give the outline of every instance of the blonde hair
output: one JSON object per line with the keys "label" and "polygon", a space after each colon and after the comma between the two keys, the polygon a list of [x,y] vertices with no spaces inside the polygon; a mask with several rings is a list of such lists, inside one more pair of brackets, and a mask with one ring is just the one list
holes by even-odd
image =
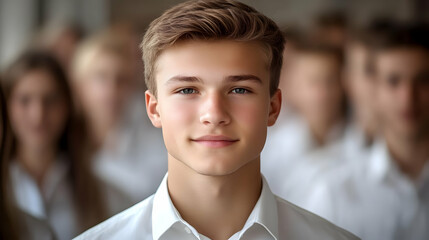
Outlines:
{"label": "blonde hair", "polygon": [[127,43],[125,39],[120,36],[116,34],[111,30],[107,30],[96,34],[87,39],[80,44],[77,49],[73,59],[72,65],[73,79],[79,78],[82,74],[86,72],[91,65],[91,63],[96,55],[102,53],[106,52],[112,54],[121,58],[122,59],[129,59],[130,53],[130,47]]}
{"label": "blonde hair", "polygon": [[237,1],[227,0],[198,0],[184,2],[168,10],[158,18],[151,23],[145,35],[141,44],[141,49],[143,53],[143,60],[145,67],[145,81],[148,88],[155,96],[157,91],[155,77],[156,61],[162,51],[170,47],[179,41],[194,40],[232,40],[246,42],[255,41],[261,43],[267,50],[267,54],[270,60],[269,64],[270,68],[270,95],[274,94],[278,87],[280,72],[282,64],[282,57],[285,41],[281,31],[275,23],[270,19],[257,11],[253,8]]}

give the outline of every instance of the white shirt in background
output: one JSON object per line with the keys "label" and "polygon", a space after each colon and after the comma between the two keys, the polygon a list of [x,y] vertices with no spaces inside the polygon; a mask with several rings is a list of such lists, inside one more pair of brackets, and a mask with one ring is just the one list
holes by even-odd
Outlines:
{"label": "white shirt in background", "polygon": [[342,148],[343,154],[342,158],[346,159],[346,161],[353,161],[358,160],[360,156],[367,154],[371,150],[372,144],[367,141],[364,131],[360,128],[359,128],[357,124],[352,122],[347,125],[342,142],[343,144]]}
{"label": "white shirt in background", "polygon": [[[182,219],[172,202],[167,189],[167,175],[154,195],[123,212],[115,216],[77,237],[76,240],[91,240],[100,239],[107,240],[111,239],[172,240],[208,240],[208,238],[198,233],[192,226]],[[267,240],[272,239],[276,240],[299,239],[358,239],[353,235],[321,218],[294,205],[272,194],[264,178],[261,195],[253,210],[247,220],[242,230],[230,237],[230,240]]]}
{"label": "white shirt in background", "polygon": [[344,128],[340,125],[333,129],[330,135],[329,140],[324,146],[317,146],[311,135],[309,128],[298,116],[279,123],[268,129],[267,141],[261,156],[261,171],[266,177],[269,184],[274,193],[287,200],[300,206],[305,202],[310,193],[315,182],[327,172],[336,167],[343,162],[344,146]]}
{"label": "white shirt in background", "polygon": [[376,142],[367,158],[356,160],[354,165],[346,165],[340,170],[331,173],[331,175],[320,183],[305,205],[306,208],[322,216],[357,235],[363,239],[372,240],[426,240],[429,236],[429,162],[425,167],[418,181],[412,181],[402,173],[391,157],[384,142]]}
{"label": "white shirt in background", "polygon": [[150,196],[155,192],[167,170],[167,152],[164,145],[161,130],[154,127],[151,123],[147,116],[143,96],[139,96],[132,100],[126,113],[121,125],[115,133],[111,135],[105,145],[97,154],[93,162],[93,170],[104,186],[105,191],[111,214],[115,214]]}
{"label": "white shirt in background", "polygon": [[22,239],[48,240],[51,239],[68,240],[76,236],[79,232],[76,210],[74,206],[73,195],[69,178],[69,166],[64,158],[58,158],[48,172],[40,189],[34,179],[22,168],[18,162],[12,161],[10,167],[10,174],[12,190],[18,210],[20,224],[23,228],[19,233]]}

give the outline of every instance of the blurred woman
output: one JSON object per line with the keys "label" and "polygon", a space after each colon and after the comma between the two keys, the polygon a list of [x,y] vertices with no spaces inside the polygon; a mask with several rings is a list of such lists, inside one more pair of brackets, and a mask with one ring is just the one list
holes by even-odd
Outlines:
{"label": "blurred woman", "polygon": [[8,172],[13,204],[17,210],[16,223],[19,228],[20,239],[70,239],[89,227],[94,225],[104,218],[104,211],[95,180],[91,175],[82,145],[84,136],[74,136],[74,118],[71,94],[65,75],[58,62],[48,54],[35,51],[24,53],[7,70],[2,83],[5,94],[12,132],[11,157],[2,160],[2,170]]}

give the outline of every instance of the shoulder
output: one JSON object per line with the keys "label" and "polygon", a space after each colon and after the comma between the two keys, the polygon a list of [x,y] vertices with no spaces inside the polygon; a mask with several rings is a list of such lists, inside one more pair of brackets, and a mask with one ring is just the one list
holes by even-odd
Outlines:
{"label": "shoulder", "polygon": [[280,234],[280,239],[329,239],[337,240],[360,239],[347,231],[316,215],[293,204],[281,198],[276,196],[276,198],[278,209],[279,226]]}
{"label": "shoulder", "polygon": [[131,207],[88,230],[74,239],[74,240],[99,239],[115,239],[119,238],[130,239],[134,239],[138,236],[151,236],[152,228],[152,211],[154,194],[152,196]]}

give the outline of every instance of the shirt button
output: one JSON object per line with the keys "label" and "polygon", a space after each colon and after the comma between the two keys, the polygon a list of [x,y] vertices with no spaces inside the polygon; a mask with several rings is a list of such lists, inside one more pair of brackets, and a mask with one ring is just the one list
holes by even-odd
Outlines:
{"label": "shirt button", "polygon": [[185,233],[191,234],[191,230],[187,227],[186,227],[183,229],[187,232]]}

